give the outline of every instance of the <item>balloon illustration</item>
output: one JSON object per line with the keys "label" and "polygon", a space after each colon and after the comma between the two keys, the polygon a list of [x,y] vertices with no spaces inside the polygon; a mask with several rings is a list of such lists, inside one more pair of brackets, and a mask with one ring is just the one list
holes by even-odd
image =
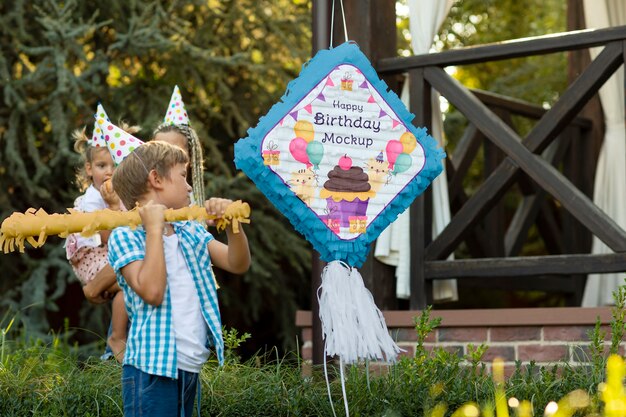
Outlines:
{"label": "balloon illustration", "polygon": [[314,129],[312,123],[308,121],[304,120],[299,120],[294,127],[294,132],[296,136],[304,139],[308,143],[314,140]]}
{"label": "balloon illustration", "polygon": [[409,154],[414,150],[417,145],[417,141],[415,137],[411,132],[407,131],[400,137],[400,141],[403,145],[403,153]]}
{"label": "balloon illustration", "polygon": [[306,164],[307,169],[312,166],[312,165],[307,154],[307,143],[304,138],[299,137],[295,137],[297,138],[292,139],[289,145],[289,151],[296,161]]}
{"label": "balloon illustration", "polygon": [[315,170],[319,169],[319,164],[321,161],[324,154],[324,150],[323,146],[320,142],[316,141],[312,141],[308,143],[306,149],[306,153],[309,159],[310,163],[312,163],[314,167],[312,168]]}
{"label": "balloon illustration", "polygon": [[412,163],[412,160],[411,156],[406,153],[400,153],[397,157],[395,162],[395,166],[392,172],[392,174],[396,174],[401,173],[409,169]]}
{"label": "balloon illustration", "polygon": [[389,163],[389,169],[394,169],[394,164],[398,155],[402,153],[404,148],[403,144],[397,140],[390,140],[387,144],[386,149],[387,159]]}

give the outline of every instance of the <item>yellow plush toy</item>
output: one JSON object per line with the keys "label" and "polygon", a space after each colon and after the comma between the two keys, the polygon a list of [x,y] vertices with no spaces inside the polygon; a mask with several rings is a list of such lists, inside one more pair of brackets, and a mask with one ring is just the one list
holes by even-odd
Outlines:
{"label": "yellow plush toy", "polygon": [[[41,247],[49,236],[57,235],[65,239],[70,233],[80,233],[84,236],[90,236],[101,230],[109,230],[121,226],[128,226],[134,228],[142,223],[137,208],[130,211],[114,211],[107,209],[87,213],[69,209],[69,213],[61,214],[49,214],[42,209],[36,210],[32,208],[23,213],[14,213],[2,222],[0,229],[0,249],[5,253],[13,252],[17,248],[20,252],[24,252],[26,241],[36,248]],[[169,209],[165,211],[165,221],[170,222],[188,220],[210,220],[217,219],[216,225],[219,232],[231,224],[235,234],[239,232],[239,223],[250,223],[250,208],[248,204],[239,200],[230,204],[222,217],[218,218],[207,213],[204,207],[192,206],[179,209]]]}

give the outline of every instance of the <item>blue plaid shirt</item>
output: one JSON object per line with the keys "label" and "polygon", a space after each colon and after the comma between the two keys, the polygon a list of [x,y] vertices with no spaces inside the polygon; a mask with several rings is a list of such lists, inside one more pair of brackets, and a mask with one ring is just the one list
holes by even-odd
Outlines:
{"label": "blue plaid shirt", "polygon": [[[116,273],[118,283],[123,291],[126,308],[131,322],[123,364],[131,365],[149,374],[177,378],[177,356],[171,306],[169,286],[167,286],[162,305],[155,307],[145,302],[128,284],[119,271],[131,262],[144,259],[146,235],[142,227],[132,230],[128,227],[118,227],[109,236],[109,261]],[[208,244],[214,238],[200,223],[193,221],[184,221],[171,223],[178,237],[180,246],[194,282],[202,308],[202,314],[208,326],[207,346],[213,346],[219,361],[222,365],[224,347],[219,309],[214,279],[212,273]]]}

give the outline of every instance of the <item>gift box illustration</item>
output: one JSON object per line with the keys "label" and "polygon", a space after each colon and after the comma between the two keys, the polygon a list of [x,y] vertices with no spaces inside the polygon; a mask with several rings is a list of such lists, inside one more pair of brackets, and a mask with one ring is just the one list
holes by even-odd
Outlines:
{"label": "gift box illustration", "polygon": [[331,231],[338,235],[341,233],[340,226],[340,221],[339,214],[334,207],[329,209],[328,207],[324,209],[324,214],[320,217],[322,220],[328,227]]}
{"label": "gift box illustration", "polygon": [[352,90],[353,84],[352,75],[350,72],[346,72],[341,79],[341,90],[353,91]]}
{"label": "gift box illustration", "polygon": [[271,141],[266,145],[265,151],[264,149],[262,154],[264,165],[268,166],[271,165],[280,165],[280,152],[278,149],[278,145]]}
{"label": "gift box illustration", "polygon": [[349,227],[350,233],[361,234],[366,232],[367,222],[367,216],[349,216]]}
{"label": "gift box illustration", "polygon": [[330,230],[336,234],[340,234],[340,219],[336,218],[326,218],[326,223]]}

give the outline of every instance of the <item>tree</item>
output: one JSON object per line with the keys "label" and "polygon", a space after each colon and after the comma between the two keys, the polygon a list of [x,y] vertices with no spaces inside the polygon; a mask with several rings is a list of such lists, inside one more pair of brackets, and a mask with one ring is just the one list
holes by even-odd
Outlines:
{"label": "tree", "polygon": [[[79,193],[72,182],[78,157],[72,150],[71,130],[85,126],[90,133],[97,101],[101,101],[114,122],[121,118],[145,128],[138,136],[147,141],[153,128],[162,120],[173,86],[178,83],[191,118],[205,149],[207,194],[249,201],[253,209],[252,226],[247,228],[254,261],[251,270],[244,277],[230,280],[223,274],[218,277],[225,324],[253,333],[260,345],[293,342],[295,305],[308,302],[309,246],[242,174],[235,171],[233,163],[233,145],[282,94],[288,81],[296,76],[310,52],[310,15],[308,2],[301,0],[216,0],[202,1],[114,0],[106,2],[38,0],[0,3],[0,83],[3,93],[0,109],[0,187],[7,192],[0,195],[0,211],[4,220],[11,212],[41,207],[50,212],[63,212]],[[87,305],[64,257],[63,240],[52,237],[44,248],[0,256],[0,267],[5,272],[0,289],[4,295],[0,303],[5,318],[18,311],[27,330],[40,335],[59,327],[62,317],[70,316],[70,326],[92,328],[102,335],[106,311]],[[92,340],[81,331],[79,340]]]}
{"label": "tree", "polygon": [[[544,1],[534,0],[521,2],[513,0],[463,0],[455,3],[435,40],[435,45],[441,50],[487,44],[566,31],[566,0],[552,0]],[[565,53],[546,55],[477,64],[457,68],[455,77],[465,85],[505,95],[540,105],[554,103],[567,84],[566,57]],[[539,79],[542,83],[532,82]]]}

